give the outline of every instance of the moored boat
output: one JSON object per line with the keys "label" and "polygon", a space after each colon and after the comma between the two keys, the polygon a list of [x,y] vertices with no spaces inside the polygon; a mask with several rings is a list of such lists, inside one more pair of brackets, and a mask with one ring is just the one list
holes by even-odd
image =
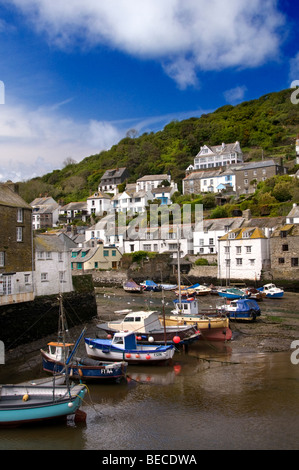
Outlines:
{"label": "moored boat", "polygon": [[140,344],[147,344],[145,343],[158,344],[173,344],[173,338],[176,338],[177,344],[186,344],[199,339],[200,334],[194,325],[168,325],[164,325],[163,317],[159,318],[158,312],[154,311],[138,311],[134,312],[130,311],[123,319],[97,325],[98,328],[108,334],[114,334],[120,331],[129,331],[135,333],[137,339]]}
{"label": "moored boat", "polygon": [[143,291],[143,290],[142,286],[137,284],[134,280],[130,279],[132,280],[127,281],[123,283],[123,288],[126,292],[131,293],[142,293]]}
{"label": "moored boat", "polygon": [[224,297],[228,299],[233,300],[243,298],[247,298],[248,296],[245,292],[240,289],[232,287],[233,288],[228,288],[230,287],[221,289],[218,290],[218,294],[220,297]]}
{"label": "moored boat", "polygon": [[255,321],[257,317],[261,315],[260,307],[254,299],[237,299],[232,301],[217,308],[221,313],[226,313],[230,320],[243,321]]}
{"label": "moored boat", "polygon": [[284,294],[284,290],[280,288],[276,287],[276,285],[272,283],[269,283],[260,288],[258,288],[259,291],[265,294],[266,298],[282,298]]}
{"label": "moored boat", "polygon": [[147,291],[151,291],[158,292],[162,290],[161,286],[155,283],[155,282],[151,280],[147,280],[141,283],[140,282],[140,286],[142,286],[143,290]]}
{"label": "moored boat", "polygon": [[174,301],[175,308],[169,315],[165,315],[165,321],[166,325],[195,325],[195,327],[200,333],[199,340],[214,341],[229,341],[232,337],[232,332],[229,326],[229,319],[226,315],[222,315],[216,311],[213,315],[212,312],[200,313],[199,312],[197,299],[181,299],[181,301],[177,300]]}
{"label": "moored boat", "polygon": [[9,427],[51,420],[64,419],[78,412],[86,392],[86,385],[78,384],[71,388],[67,386],[51,386],[29,385],[0,385],[0,426]]}
{"label": "moored boat", "polygon": [[88,356],[93,359],[104,358],[117,361],[124,360],[130,364],[144,365],[147,364],[161,364],[168,363],[172,358],[175,352],[174,344],[166,345],[155,345],[145,344],[147,345],[137,344],[135,333],[129,332],[116,332],[112,339],[89,338],[85,338],[85,345]]}

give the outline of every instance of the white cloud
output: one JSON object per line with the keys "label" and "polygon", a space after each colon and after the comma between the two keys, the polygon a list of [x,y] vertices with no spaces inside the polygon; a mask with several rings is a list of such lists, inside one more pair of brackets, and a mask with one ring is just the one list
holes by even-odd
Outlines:
{"label": "white cloud", "polygon": [[164,66],[164,70],[175,80],[181,88],[197,84],[196,73],[200,70],[219,70],[229,67],[256,67],[277,56],[282,36],[280,29],[284,22],[284,18],[277,8],[277,0],[193,0],[116,0],[103,1],[93,0],[69,0],[65,2],[52,2],[48,0],[10,0],[24,12],[38,31],[47,35],[49,41],[62,48],[68,48],[80,44],[83,48],[101,44],[107,45],[137,57],[159,59]]}
{"label": "white cloud", "polygon": [[22,181],[43,175],[56,169],[62,168],[64,161],[69,157],[78,162],[88,156],[108,149],[125,137],[128,130],[134,128],[139,133],[152,131],[154,127],[161,130],[169,121],[177,119],[186,119],[192,116],[199,116],[204,112],[211,112],[206,110],[198,110],[175,113],[165,115],[123,120],[109,122],[105,121],[90,120],[83,122],[61,115],[60,110],[61,106],[70,100],[66,100],[61,103],[48,107],[42,107],[32,110],[25,106],[0,105],[0,140],[1,144],[0,163],[0,182],[5,181],[9,179],[13,181]]}
{"label": "white cloud", "polygon": [[234,104],[243,100],[245,94],[247,90],[247,87],[245,86],[237,86],[237,87],[227,90],[224,92],[224,96],[227,102],[231,104]]}
{"label": "white cloud", "polygon": [[1,143],[0,166],[0,181],[10,179],[14,181],[30,179],[35,176],[40,176],[55,169],[61,168],[63,162],[68,156],[78,161],[87,156],[108,149],[123,136],[123,130],[108,122],[100,122],[93,120],[81,123],[56,113],[57,107],[45,108],[30,110],[23,106],[14,106],[2,105],[0,109],[0,139]]}

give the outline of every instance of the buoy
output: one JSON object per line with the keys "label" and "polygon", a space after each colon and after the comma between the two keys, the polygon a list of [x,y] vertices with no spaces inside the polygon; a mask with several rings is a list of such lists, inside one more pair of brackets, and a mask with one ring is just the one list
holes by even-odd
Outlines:
{"label": "buoy", "polygon": [[136,339],[136,340],[140,341],[142,339],[141,336],[137,336]]}
{"label": "buoy", "polygon": [[135,355],[136,358],[140,358],[140,355],[138,354]]}
{"label": "buoy", "polygon": [[177,364],[177,365],[174,366],[174,370],[175,374],[179,374],[181,370],[181,366]]}
{"label": "buoy", "polygon": [[130,353],[126,353],[126,358],[131,358],[131,354]]}
{"label": "buoy", "polygon": [[69,408],[72,408],[73,407],[73,403],[71,402],[69,402],[68,405]]}
{"label": "buoy", "polygon": [[27,394],[25,394],[22,399],[24,400],[22,401],[28,401],[29,397],[29,395]]}
{"label": "buoy", "polygon": [[178,344],[180,341],[180,337],[178,336],[174,336],[173,338],[173,342],[176,344]]}
{"label": "buoy", "polygon": [[154,340],[154,339],[151,335],[148,339],[149,342],[153,342]]}
{"label": "buoy", "polygon": [[107,336],[107,339],[111,339],[112,337],[111,333],[110,335],[109,333]]}
{"label": "buoy", "polygon": [[152,357],[148,354],[146,356],[147,361],[148,360]]}

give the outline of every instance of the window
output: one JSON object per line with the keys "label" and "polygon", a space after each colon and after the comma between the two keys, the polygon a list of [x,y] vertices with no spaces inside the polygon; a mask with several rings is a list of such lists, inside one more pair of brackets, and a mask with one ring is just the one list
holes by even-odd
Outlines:
{"label": "window", "polygon": [[291,267],[298,267],[298,258],[291,258]]}
{"label": "window", "polygon": [[236,265],[238,266],[242,265],[242,258],[237,258],[236,261]]}
{"label": "window", "polygon": [[246,246],[246,253],[251,253],[251,251],[252,247],[250,246]]}
{"label": "window", "polygon": [[46,259],[49,259],[47,260],[52,259],[52,252],[46,252]]}
{"label": "window", "polygon": [[12,292],[12,287],[11,276],[3,276],[3,294],[6,295],[10,295]]}
{"label": "window", "polygon": [[250,264],[251,265],[255,265],[255,259],[251,259],[249,260]]}
{"label": "window", "polygon": [[17,210],[17,221],[18,223],[22,223],[23,221],[23,209],[19,208]]}
{"label": "window", "polygon": [[30,274],[25,274],[24,277],[25,284],[30,284]]}
{"label": "window", "polygon": [[242,247],[241,246],[237,246],[236,248],[236,252],[237,254],[241,254],[242,251]]}
{"label": "window", "polygon": [[281,231],[280,234],[281,239],[282,238],[286,238],[287,236],[287,231]]}
{"label": "window", "polygon": [[5,265],[5,252],[0,252],[0,267],[4,267]]}
{"label": "window", "polygon": [[63,271],[59,271],[59,279],[60,283],[66,282],[65,281],[65,272]]}
{"label": "window", "polygon": [[284,264],[285,263],[285,259],[280,257],[279,259],[278,257],[278,263],[280,264]]}
{"label": "window", "polygon": [[60,252],[58,254],[58,261],[61,262],[63,261],[63,254],[64,253]]}
{"label": "window", "polygon": [[97,269],[98,267],[98,262],[95,262],[94,264],[94,268]]}
{"label": "window", "polygon": [[23,240],[23,228],[21,227],[17,227],[17,242],[22,242]]}
{"label": "window", "polygon": [[82,263],[78,262],[77,264],[77,268],[78,270],[82,270]]}
{"label": "window", "polygon": [[230,251],[230,247],[229,246],[225,246],[224,249],[224,251],[225,253],[229,253]]}
{"label": "window", "polygon": [[41,273],[41,282],[47,282],[48,280],[48,273]]}
{"label": "window", "polygon": [[286,252],[287,250],[288,252],[288,244],[284,244],[283,246],[282,244],[282,251]]}
{"label": "window", "polygon": [[213,238],[209,238],[209,245],[214,245],[214,239]]}
{"label": "window", "polygon": [[71,254],[72,258],[78,257],[77,256],[77,252],[72,252],[72,256]]}
{"label": "window", "polygon": [[116,250],[112,250],[112,256],[114,256],[115,258],[116,254]]}
{"label": "window", "polygon": [[226,260],[226,266],[229,267],[230,265],[230,259],[226,259],[225,262]]}
{"label": "window", "polygon": [[86,251],[82,251],[81,256],[82,258],[86,256],[87,252]]}
{"label": "window", "polygon": [[199,246],[204,246],[204,239],[199,239]]}
{"label": "window", "polygon": [[104,257],[108,257],[109,255],[109,250],[105,250],[104,249],[103,254]]}

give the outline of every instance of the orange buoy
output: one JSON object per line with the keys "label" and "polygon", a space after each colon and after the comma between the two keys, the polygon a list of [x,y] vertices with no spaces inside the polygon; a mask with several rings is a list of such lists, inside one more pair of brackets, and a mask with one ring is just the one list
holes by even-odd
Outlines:
{"label": "orange buoy", "polygon": [[180,341],[180,337],[178,336],[174,336],[173,338],[173,342],[176,344],[178,344]]}
{"label": "orange buoy", "polygon": [[126,353],[126,358],[131,358],[131,354],[130,353]]}

